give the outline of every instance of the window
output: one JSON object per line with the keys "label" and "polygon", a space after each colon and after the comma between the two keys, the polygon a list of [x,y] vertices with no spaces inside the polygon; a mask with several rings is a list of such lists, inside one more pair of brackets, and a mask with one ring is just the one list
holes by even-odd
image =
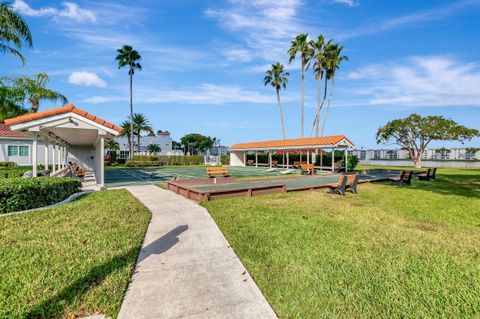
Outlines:
{"label": "window", "polygon": [[29,155],[29,147],[27,146],[19,146],[19,156],[24,157],[28,157]]}
{"label": "window", "polygon": [[9,158],[11,156],[18,156],[19,153],[18,146],[14,146],[10,145],[8,147],[8,154]]}

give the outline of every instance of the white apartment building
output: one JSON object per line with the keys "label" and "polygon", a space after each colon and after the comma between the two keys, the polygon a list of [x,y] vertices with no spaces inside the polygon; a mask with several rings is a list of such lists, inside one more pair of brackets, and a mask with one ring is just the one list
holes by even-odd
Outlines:
{"label": "white apartment building", "polygon": [[[425,160],[471,160],[480,159],[480,148],[431,148],[426,150],[422,157]],[[403,149],[369,149],[365,150],[361,149],[350,150],[349,155],[356,155],[360,160],[383,159],[408,159],[409,155],[408,151]]]}
{"label": "white apartment building", "polygon": [[[148,146],[152,144],[159,146],[161,151],[155,154],[160,155],[183,155],[183,150],[173,150],[172,146],[173,140],[170,135],[170,132],[166,131],[155,135],[150,135],[141,137],[140,142],[140,151],[138,151],[138,140],[134,135],[134,141],[133,141],[135,153],[137,155],[149,155]],[[130,151],[127,137],[122,137],[114,140],[119,143],[120,151],[117,158],[124,159],[128,159]]]}

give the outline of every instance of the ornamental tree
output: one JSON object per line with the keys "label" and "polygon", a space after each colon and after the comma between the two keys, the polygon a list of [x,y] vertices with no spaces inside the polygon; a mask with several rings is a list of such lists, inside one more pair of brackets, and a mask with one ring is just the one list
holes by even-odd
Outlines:
{"label": "ornamental tree", "polygon": [[450,119],[447,119],[441,116],[429,116],[423,117],[415,113],[403,119],[398,119],[390,121],[384,126],[379,128],[376,135],[377,144],[396,144],[408,151],[410,157],[414,163],[415,167],[420,168],[421,164],[422,156],[430,142],[435,141],[456,141],[463,142],[471,139],[476,136],[480,136],[480,131],[463,126]]}

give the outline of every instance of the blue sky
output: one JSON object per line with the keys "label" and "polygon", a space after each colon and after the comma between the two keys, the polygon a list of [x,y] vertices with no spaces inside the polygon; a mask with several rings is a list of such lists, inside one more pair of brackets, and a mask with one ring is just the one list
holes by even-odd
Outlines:
{"label": "blue sky", "polygon": [[[346,134],[359,147],[375,147],[375,133],[378,127],[392,119],[406,116],[412,113],[443,115],[470,127],[480,129],[480,0],[459,1],[287,0],[255,0],[206,1],[184,0],[141,1],[50,1],[16,0],[13,4],[31,26],[35,48],[23,51],[28,61],[24,67],[14,58],[2,56],[0,63],[2,74],[33,74],[46,71],[52,77],[51,87],[64,93],[74,105],[116,123],[126,119],[129,111],[128,70],[118,70],[115,61],[116,49],[125,44],[132,45],[142,56],[143,70],[134,76],[134,109],[148,116],[155,129],[170,130],[175,140],[187,133],[195,132],[218,137],[226,146],[238,142],[281,138],[281,130],[274,89],[263,86],[263,74],[272,62],[284,62],[290,73],[288,88],[282,95],[288,139],[300,136],[300,67],[295,63],[288,65],[287,51],[292,37],[302,31],[313,37],[321,33],[340,42],[350,60],[344,63],[337,75],[335,94],[325,134]],[[306,134],[308,136],[316,105],[316,82],[309,71],[306,76]],[[465,144],[480,147],[480,139]],[[53,108],[52,104],[44,103],[40,109]],[[449,146],[461,146],[457,143],[441,144]]]}

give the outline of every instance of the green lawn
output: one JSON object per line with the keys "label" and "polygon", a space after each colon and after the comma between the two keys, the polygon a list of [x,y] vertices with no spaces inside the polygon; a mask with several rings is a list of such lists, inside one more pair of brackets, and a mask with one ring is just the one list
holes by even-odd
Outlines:
{"label": "green lawn", "polygon": [[116,318],[133,269],[150,217],[149,211],[137,200],[125,190],[114,190],[93,193],[62,207],[12,216],[0,217],[0,318],[72,318],[82,315],[97,313],[104,313]]}
{"label": "green lawn", "polygon": [[210,201],[204,204],[250,272],[280,318],[479,318],[480,311],[480,170],[439,169],[437,182],[416,182],[411,186],[398,187],[385,183],[360,184],[358,195],[349,194],[345,197],[327,194],[324,190],[288,193]]}

